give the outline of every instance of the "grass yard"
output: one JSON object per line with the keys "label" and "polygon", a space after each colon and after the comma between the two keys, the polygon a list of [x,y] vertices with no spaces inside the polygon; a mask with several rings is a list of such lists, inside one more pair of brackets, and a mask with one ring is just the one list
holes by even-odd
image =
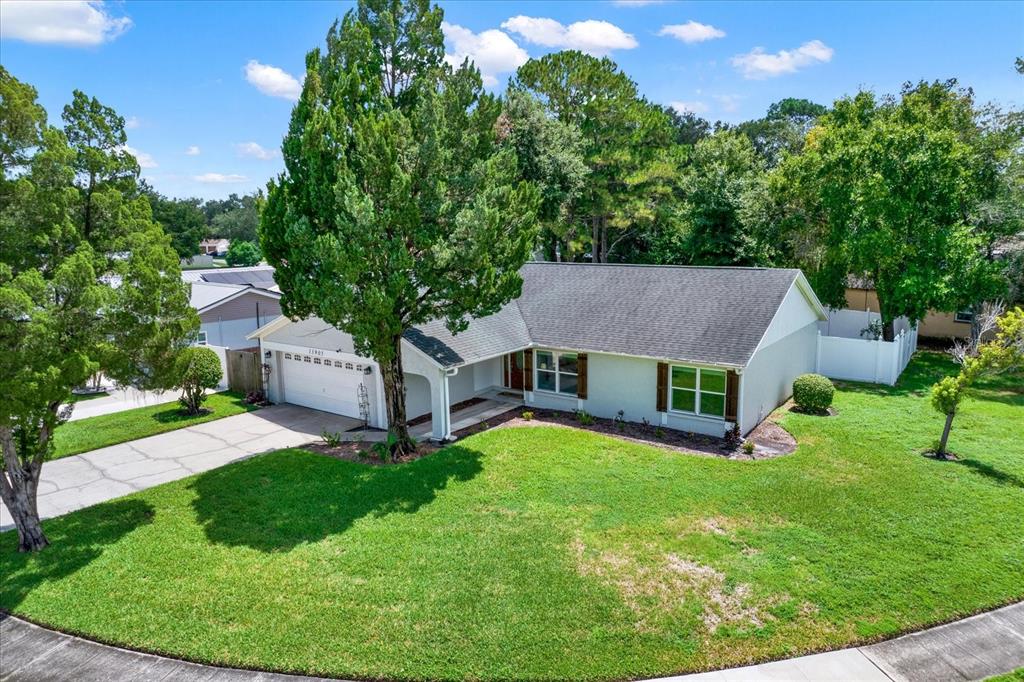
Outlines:
{"label": "grass yard", "polygon": [[40,622],[103,640],[221,664],[361,678],[417,679],[619,679],[715,668],[848,645],[921,627],[1024,598],[1024,444],[1024,394],[1007,380],[986,383],[957,419],[950,442],[959,462],[939,462],[920,455],[939,434],[943,419],[927,404],[927,386],[952,366],[934,354],[917,358],[897,388],[849,385],[837,392],[835,418],[784,413],[780,420],[801,441],[797,453],[768,461],[742,462],[685,455],[589,433],[550,427],[496,429],[475,435],[426,458],[395,467],[371,467],[296,450],[278,451],[45,522],[53,546],[36,556],[18,555],[13,532],[0,536],[0,607]]}
{"label": "grass yard", "polygon": [[67,422],[56,429],[54,436],[54,451],[50,459],[56,459],[89,451],[99,448],[203,423],[252,410],[253,406],[247,404],[241,394],[227,391],[208,395],[204,405],[208,412],[195,416],[184,415],[177,402],[149,406]]}

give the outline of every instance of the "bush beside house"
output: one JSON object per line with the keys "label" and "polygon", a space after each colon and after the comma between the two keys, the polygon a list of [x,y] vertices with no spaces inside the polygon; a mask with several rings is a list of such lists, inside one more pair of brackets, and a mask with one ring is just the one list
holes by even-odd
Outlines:
{"label": "bush beside house", "polygon": [[835,390],[831,381],[822,375],[814,374],[803,374],[795,379],[793,385],[793,398],[798,407],[809,412],[824,412],[831,406]]}

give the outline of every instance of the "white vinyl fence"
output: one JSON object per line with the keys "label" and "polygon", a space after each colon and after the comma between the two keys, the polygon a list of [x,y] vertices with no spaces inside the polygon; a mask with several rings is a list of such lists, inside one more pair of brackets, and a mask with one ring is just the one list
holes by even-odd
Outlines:
{"label": "white vinyl fence", "polygon": [[896,339],[890,342],[861,337],[860,332],[873,321],[881,319],[877,313],[851,310],[829,310],[829,321],[819,323],[816,365],[816,372],[831,378],[894,385],[917,348],[917,329],[904,317],[895,322]]}

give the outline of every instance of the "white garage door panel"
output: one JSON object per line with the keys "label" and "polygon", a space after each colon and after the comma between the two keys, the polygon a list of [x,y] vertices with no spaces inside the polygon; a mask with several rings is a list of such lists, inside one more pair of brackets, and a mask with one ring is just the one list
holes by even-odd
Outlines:
{"label": "white garage door panel", "polygon": [[359,418],[358,387],[364,377],[359,372],[349,369],[335,367],[331,360],[322,360],[320,364],[304,361],[300,355],[292,355],[292,359],[285,358],[282,363],[283,369],[284,402],[290,403],[338,414]]}

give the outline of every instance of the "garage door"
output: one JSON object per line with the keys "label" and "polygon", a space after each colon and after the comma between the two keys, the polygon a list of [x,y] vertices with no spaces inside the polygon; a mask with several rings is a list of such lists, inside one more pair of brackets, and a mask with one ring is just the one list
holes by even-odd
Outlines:
{"label": "garage door", "polygon": [[363,372],[365,365],[355,360],[333,360],[296,353],[283,353],[282,369],[284,402],[357,418],[360,416],[358,388],[364,377]]}

